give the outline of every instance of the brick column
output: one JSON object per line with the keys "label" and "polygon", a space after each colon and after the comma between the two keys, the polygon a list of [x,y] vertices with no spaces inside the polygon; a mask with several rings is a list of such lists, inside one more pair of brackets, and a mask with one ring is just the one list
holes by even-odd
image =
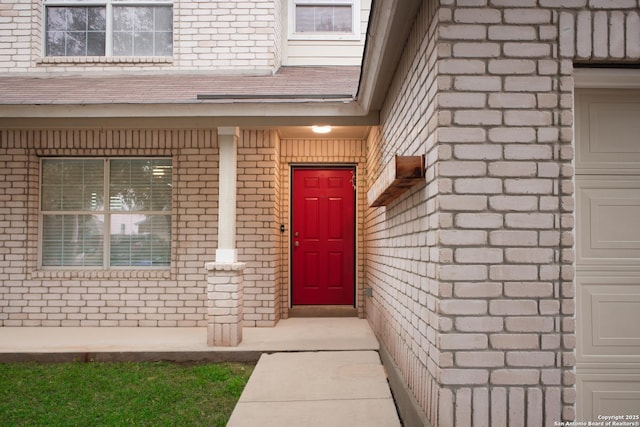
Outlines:
{"label": "brick column", "polygon": [[208,309],[207,342],[209,346],[238,346],[242,340],[243,271],[246,263],[224,263],[212,262],[205,265],[208,272],[208,283],[207,287]]}
{"label": "brick column", "polygon": [[236,234],[237,156],[237,148],[239,133],[238,127],[220,127],[218,131],[218,140],[220,145],[219,178],[219,190],[218,235],[218,247],[216,251],[215,261],[204,265],[208,272],[207,286],[208,306],[208,320],[207,341],[209,346],[238,346],[242,339],[243,303],[243,271],[246,263],[237,263]]}

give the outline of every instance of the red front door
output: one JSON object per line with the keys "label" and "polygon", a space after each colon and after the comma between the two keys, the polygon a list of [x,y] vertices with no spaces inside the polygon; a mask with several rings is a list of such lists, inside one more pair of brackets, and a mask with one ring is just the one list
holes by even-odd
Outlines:
{"label": "red front door", "polygon": [[354,169],[300,169],[293,170],[293,219],[292,236],[293,276],[292,301],[294,305],[354,305],[354,252],[355,192],[352,182],[354,174]]}

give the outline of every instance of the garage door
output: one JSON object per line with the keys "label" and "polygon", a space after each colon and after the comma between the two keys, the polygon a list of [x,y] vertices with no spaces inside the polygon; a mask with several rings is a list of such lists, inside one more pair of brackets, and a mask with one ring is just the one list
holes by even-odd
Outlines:
{"label": "garage door", "polygon": [[612,415],[634,415],[640,413],[640,90],[578,90],[576,92],[576,181],[576,247],[577,393],[577,420],[582,421],[599,420],[599,416]]}

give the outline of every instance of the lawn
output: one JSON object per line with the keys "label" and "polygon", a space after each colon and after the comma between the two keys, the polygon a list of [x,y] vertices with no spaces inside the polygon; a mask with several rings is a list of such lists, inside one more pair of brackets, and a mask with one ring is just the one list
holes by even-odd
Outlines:
{"label": "lawn", "polygon": [[82,363],[38,364],[34,363],[0,364],[0,426],[225,426],[238,399],[253,369],[253,365],[239,364],[180,364],[164,362],[145,362],[141,363]]}

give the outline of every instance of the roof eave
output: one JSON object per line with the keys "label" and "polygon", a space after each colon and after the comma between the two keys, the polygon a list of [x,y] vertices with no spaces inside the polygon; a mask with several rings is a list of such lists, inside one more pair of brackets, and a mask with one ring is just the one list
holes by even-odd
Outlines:
{"label": "roof eave", "polygon": [[372,6],[367,33],[367,39],[363,56],[360,81],[357,98],[365,111],[379,111],[383,103],[394,75],[412,26],[407,24],[412,23],[422,2],[421,0],[374,0]]}
{"label": "roof eave", "polygon": [[142,109],[140,104],[42,104],[38,105],[26,104],[0,105],[0,127],[13,127],[19,123],[26,124],[35,120],[42,124],[42,119],[128,119],[143,120],[150,122],[157,119],[173,118],[177,120],[194,119],[206,122],[211,126],[234,126],[243,125],[266,126],[293,126],[317,124],[320,118],[335,125],[374,125],[378,123],[378,113],[365,111],[360,104],[353,101],[342,101],[320,102],[312,100],[296,100],[294,101],[268,102],[247,101],[237,102],[214,102],[147,104]]}

